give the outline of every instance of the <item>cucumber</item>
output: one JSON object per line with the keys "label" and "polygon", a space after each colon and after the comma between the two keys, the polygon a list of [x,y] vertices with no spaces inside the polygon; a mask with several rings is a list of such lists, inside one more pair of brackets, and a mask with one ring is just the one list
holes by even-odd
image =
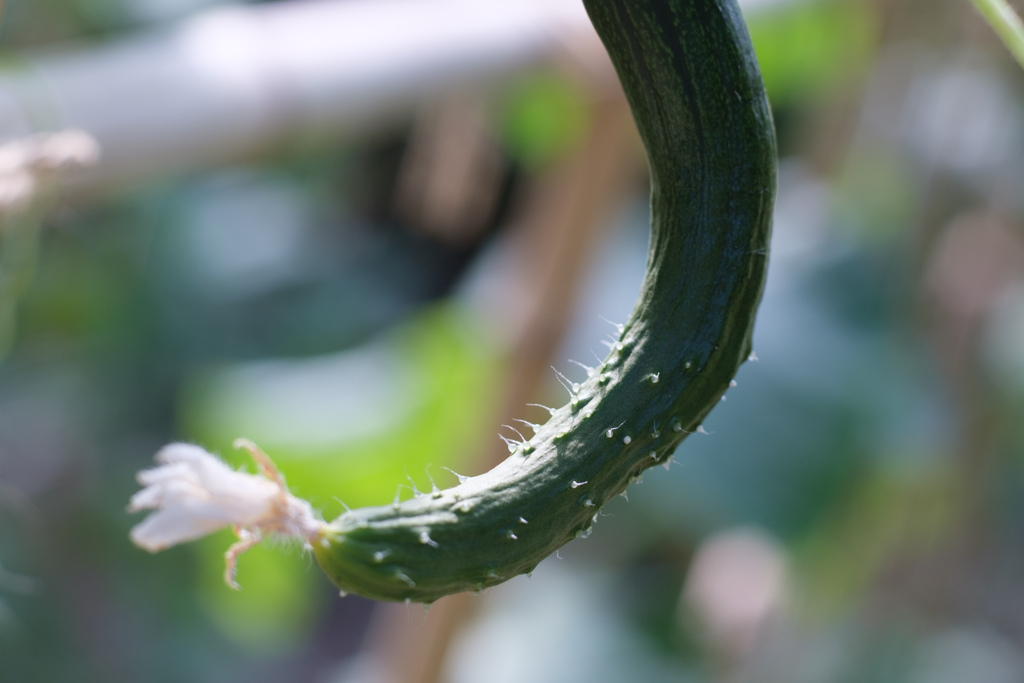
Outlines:
{"label": "cucumber", "polygon": [[648,155],[651,178],[651,237],[647,271],[637,305],[605,360],[580,385],[571,384],[572,398],[498,467],[447,490],[437,490],[391,505],[350,510],[328,524],[313,551],[320,566],[341,590],[380,600],[431,602],[450,593],[481,590],[532,570],[540,561],[574,538],[588,536],[598,510],[646,469],[667,460],[686,436],[695,431],[728,389],[739,365],[751,355],[751,333],[765,278],[775,186],[776,147],[771,115],[752,48],[736,0],[583,0],[587,10],[616,67]]}

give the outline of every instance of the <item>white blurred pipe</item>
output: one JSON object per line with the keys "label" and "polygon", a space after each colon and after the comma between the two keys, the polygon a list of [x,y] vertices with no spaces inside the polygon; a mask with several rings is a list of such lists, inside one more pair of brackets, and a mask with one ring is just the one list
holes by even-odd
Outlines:
{"label": "white blurred pipe", "polygon": [[225,8],[199,14],[171,30],[139,36],[98,47],[25,56],[19,67],[0,71],[0,140],[42,131],[78,128],[96,138],[102,150],[102,160],[88,171],[70,175],[67,189],[78,195],[103,194],[170,174],[250,159],[281,145],[312,145],[365,131],[401,116],[426,95],[524,69],[549,55],[561,43],[592,32],[579,0],[310,0],[273,5]]}

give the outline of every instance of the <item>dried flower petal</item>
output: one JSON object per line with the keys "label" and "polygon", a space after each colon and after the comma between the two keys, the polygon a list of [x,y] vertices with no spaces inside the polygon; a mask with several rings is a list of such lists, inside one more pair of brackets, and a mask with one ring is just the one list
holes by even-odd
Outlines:
{"label": "dried flower petal", "polygon": [[128,511],[157,510],[131,530],[131,539],[135,544],[151,552],[156,552],[177,544],[194,540],[225,527],[233,527],[241,540],[228,551],[226,581],[234,587],[234,566],[238,556],[261,539],[264,533],[276,533],[299,538],[310,544],[321,536],[324,523],[315,516],[309,503],[290,494],[271,460],[250,442],[241,439],[234,445],[247,449],[260,466],[262,474],[252,475],[233,470],[222,461],[198,446],[175,442],[160,450],[155,457],[160,466],[139,473],[137,481],[145,487],[131,498]]}

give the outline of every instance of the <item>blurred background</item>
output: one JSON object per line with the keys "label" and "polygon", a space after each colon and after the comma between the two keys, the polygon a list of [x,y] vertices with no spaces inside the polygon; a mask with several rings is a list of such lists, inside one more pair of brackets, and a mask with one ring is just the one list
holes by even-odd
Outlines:
{"label": "blurred background", "polygon": [[428,609],[341,598],[298,546],[265,544],[240,559],[238,593],[221,582],[229,532],[152,556],[129,543],[127,502],[158,447],[174,439],[196,442],[251,470],[230,444],[239,435],[255,440],[277,461],[292,489],[331,519],[347,505],[379,504],[477,472],[501,459],[512,418],[538,422],[565,398],[549,365],[573,377],[630,311],[642,277],[647,246],[646,163],[613,74],[577,0],[302,0],[243,4],[220,0],[7,0],[0,25],[0,139],[19,141],[0,148],[0,681],[329,683],[582,681],[1014,683],[1024,677],[1024,74],[966,0],[749,0],[744,6],[780,136],[780,180],[769,280],[755,335],[756,363],[745,364],[728,396],[665,471],[659,467],[608,506],[590,538],[573,542],[535,571],[481,595],[446,598]]}

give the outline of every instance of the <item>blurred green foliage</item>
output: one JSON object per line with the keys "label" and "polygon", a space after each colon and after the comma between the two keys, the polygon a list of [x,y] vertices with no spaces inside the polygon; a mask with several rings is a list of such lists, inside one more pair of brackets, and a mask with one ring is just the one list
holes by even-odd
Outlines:
{"label": "blurred green foliage", "polygon": [[587,107],[587,94],[580,85],[562,74],[544,71],[514,81],[503,94],[503,107],[499,118],[504,147],[512,157],[530,169],[536,169],[564,156],[583,139],[589,124],[589,111]]}
{"label": "blurred green foliage", "polygon": [[[446,467],[460,472],[470,469],[473,451],[479,450],[495,407],[498,379],[497,354],[472,320],[453,303],[426,310],[366,346],[340,354],[334,359],[345,363],[347,355],[359,365],[326,366],[322,359],[312,369],[299,363],[282,367],[273,375],[256,370],[251,378],[240,377],[229,368],[198,373],[183,392],[180,420],[186,435],[235,463],[245,465],[248,456],[235,453],[230,445],[242,435],[267,451],[287,475],[290,490],[314,503],[329,518],[341,513],[340,501],[353,507],[390,503],[399,483],[405,485],[409,474],[420,490],[430,490],[427,468],[433,466],[434,477],[445,486],[454,482],[454,476],[441,470]],[[303,393],[276,395],[289,389],[301,389]],[[323,411],[318,404],[325,402],[335,410]]]}
{"label": "blurred green foliage", "polygon": [[38,256],[39,226],[40,218],[33,213],[6,217],[0,221],[0,363],[5,358],[13,345],[17,330],[17,313],[20,300],[30,284],[34,273]]}
{"label": "blurred green foliage", "polygon": [[821,100],[843,89],[855,87],[855,80],[869,68],[877,40],[876,16],[869,5],[855,0],[826,0],[819,2],[794,2],[766,10],[749,12],[748,25],[770,101],[776,106],[786,106],[797,102]]}

